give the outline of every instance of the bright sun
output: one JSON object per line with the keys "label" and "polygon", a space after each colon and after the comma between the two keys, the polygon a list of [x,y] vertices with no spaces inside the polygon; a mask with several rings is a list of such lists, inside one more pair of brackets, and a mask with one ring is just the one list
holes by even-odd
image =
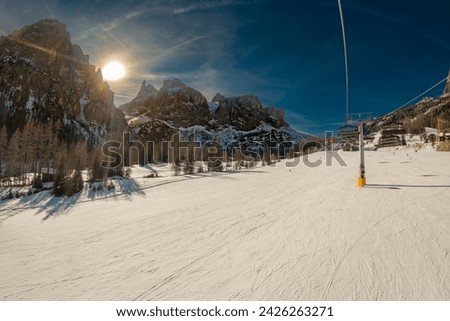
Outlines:
{"label": "bright sun", "polygon": [[117,61],[111,61],[104,66],[102,70],[102,73],[105,80],[114,81],[118,80],[124,77],[124,76],[126,72],[125,68],[123,64]]}

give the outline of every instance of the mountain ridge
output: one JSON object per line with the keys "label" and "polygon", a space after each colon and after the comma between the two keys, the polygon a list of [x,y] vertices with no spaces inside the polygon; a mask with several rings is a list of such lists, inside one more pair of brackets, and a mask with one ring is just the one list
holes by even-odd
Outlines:
{"label": "mountain ridge", "polygon": [[[135,98],[128,103],[120,105],[119,108],[129,114],[135,116],[143,114],[147,116],[150,114],[155,118],[168,120],[165,113],[167,110],[158,109],[157,105],[165,105],[176,104],[177,106],[185,104],[193,106],[192,112],[198,112],[203,114],[208,122],[216,123],[218,124],[208,124],[212,127],[217,126],[234,126],[241,130],[250,130],[260,125],[264,122],[274,125],[274,127],[279,127],[288,126],[287,122],[284,117],[284,110],[273,107],[263,107],[258,97],[254,95],[246,95],[226,97],[218,92],[209,103],[205,97],[200,91],[186,85],[178,78],[164,80],[162,87],[158,90],[151,84],[144,80],[141,85],[140,89]],[[180,122],[179,125],[175,119],[175,126],[181,127],[186,126],[207,125],[200,121]],[[207,106],[210,111],[210,115],[206,114]]]}
{"label": "mountain ridge", "polygon": [[24,26],[8,35],[0,37],[0,128],[5,125],[10,136],[17,130],[22,130],[28,122],[61,123],[60,138],[67,143],[71,143],[83,140],[91,146],[99,146],[111,132],[130,130],[136,137],[168,140],[173,133],[190,131],[194,128],[203,128],[198,136],[209,141],[216,136],[224,138],[233,136],[232,142],[239,143],[249,140],[261,143],[269,139],[277,142],[303,140],[308,136],[289,127],[282,109],[271,107],[264,107],[257,96],[251,95],[228,97],[218,94],[210,101],[199,91],[187,85],[177,78],[164,80],[161,88],[157,89],[151,84],[144,80],[135,98],[128,103],[115,108],[114,103],[114,94],[103,78],[101,70],[89,63],[89,58],[78,45],[72,43],[70,35],[65,24],[53,19],[44,19],[33,24]]}
{"label": "mountain ridge", "polygon": [[115,107],[113,102],[114,94],[107,83],[103,79],[100,69],[96,70],[94,65],[89,64],[89,56],[84,54],[79,46],[73,44],[64,24],[54,19],[44,19],[34,24],[25,26],[7,36],[0,36],[0,127],[5,125],[11,135],[16,129],[22,129],[27,122],[33,121],[41,123],[52,122],[59,122],[63,124],[62,138],[67,141],[84,140],[97,145],[107,133],[124,127],[125,123],[121,114]]}
{"label": "mountain ridge", "polygon": [[284,110],[272,107],[264,107],[258,97],[253,95],[226,97],[218,92],[209,103],[201,92],[185,84],[178,78],[165,80],[160,90],[143,80],[139,92],[132,101],[119,107],[124,113],[135,139],[145,141],[170,141],[172,135],[180,133],[183,140],[188,141],[192,135],[196,141],[204,143],[211,143],[216,139],[223,148],[230,149],[244,144],[253,146],[261,153],[265,146],[271,146],[271,144],[286,144],[291,146],[305,140],[311,135],[297,131],[289,126],[284,117]]}

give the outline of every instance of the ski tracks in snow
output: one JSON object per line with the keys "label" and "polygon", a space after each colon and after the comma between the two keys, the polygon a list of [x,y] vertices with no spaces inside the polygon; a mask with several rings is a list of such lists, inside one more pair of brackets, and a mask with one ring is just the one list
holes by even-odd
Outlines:
{"label": "ski tracks in snow", "polygon": [[[373,188],[357,189],[354,182],[358,161],[355,153],[342,154],[349,166],[333,168],[322,167],[314,168],[299,167],[289,171],[281,164],[277,168],[265,167],[257,171],[202,179],[186,179],[157,186],[138,186],[147,193],[119,196],[115,201],[98,199],[77,203],[63,214],[43,222],[34,209],[23,209],[21,214],[2,222],[0,234],[0,274],[7,275],[0,289],[0,296],[10,299],[26,299],[203,300],[345,300],[354,299],[377,300],[435,300],[450,299],[450,234],[449,201],[450,178],[444,175],[429,177],[423,174],[437,174],[448,169],[448,156],[440,153],[415,155],[421,162],[402,163],[403,156],[379,151],[367,153],[368,182],[373,183]],[[155,179],[151,184],[164,183]]]}
{"label": "ski tracks in snow", "polygon": [[326,285],[325,290],[322,296],[322,300],[326,300],[329,294],[329,292],[342,265],[345,260],[353,250],[361,241],[361,240],[373,230],[381,223],[390,217],[399,212],[397,211],[394,212],[383,217],[376,222],[362,233],[348,248],[342,256],[338,262],[332,273],[330,278]]}

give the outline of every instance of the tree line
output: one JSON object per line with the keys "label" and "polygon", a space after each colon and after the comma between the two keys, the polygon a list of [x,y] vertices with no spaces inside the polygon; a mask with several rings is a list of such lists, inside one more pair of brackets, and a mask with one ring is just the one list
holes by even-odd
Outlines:
{"label": "tree line", "polygon": [[[73,141],[65,139],[65,130],[60,121],[51,121],[45,123],[29,121],[25,126],[10,133],[6,126],[0,127],[0,186],[4,187],[23,186],[32,186],[35,192],[51,188],[55,196],[70,196],[82,190],[87,182],[102,181],[111,176],[129,176],[130,170],[124,170],[124,166],[131,166],[136,164],[145,165],[144,151],[135,146],[145,146],[137,144],[132,145],[122,158],[128,160],[115,166],[101,166],[105,158],[104,150],[99,146],[89,146],[89,137],[84,140]],[[153,157],[148,157],[147,162],[154,162],[163,161],[172,163],[174,174],[178,175],[183,171],[186,175],[205,171],[204,164],[207,171],[223,171],[227,166],[235,169],[255,167],[259,162],[263,165],[269,165],[279,159],[279,155],[275,153],[267,146],[263,150],[259,147],[258,152],[246,153],[249,149],[240,144],[238,148],[227,149],[220,145],[219,139],[215,137],[209,144],[205,144],[202,148],[194,148],[193,136],[190,136],[187,148],[173,148],[178,145],[167,144],[167,149],[154,150]],[[105,138],[106,141],[120,141],[123,137],[123,133],[114,133]],[[291,145],[285,157],[292,158],[295,150],[300,150],[300,145]],[[52,186],[47,182],[54,182]]]}
{"label": "tree line", "polygon": [[60,121],[45,123],[29,122],[22,128],[9,134],[5,125],[0,130],[0,186],[7,187],[31,185],[37,191],[44,189],[44,183],[53,182],[53,193],[57,196],[70,196],[82,190],[84,186],[83,172],[87,173],[86,180],[91,182],[101,180],[112,175],[124,175],[123,168],[107,169],[100,166],[102,156],[100,147],[91,146],[85,141],[72,142],[68,143],[63,139],[63,127]]}

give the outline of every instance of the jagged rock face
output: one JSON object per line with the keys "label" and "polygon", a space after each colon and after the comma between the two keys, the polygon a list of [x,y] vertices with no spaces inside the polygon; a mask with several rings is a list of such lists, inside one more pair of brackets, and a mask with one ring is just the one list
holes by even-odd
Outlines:
{"label": "jagged rock face", "polygon": [[166,80],[159,91],[144,81],[136,98],[129,103],[119,107],[131,116],[144,116],[151,120],[164,121],[173,128],[188,127],[198,125],[204,126],[209,130],[217,130],[232,127],[239,131],[250,131],[264,124],[277,128],[289,126],[284,118],[284,111],[273,107],[264,108],[258,97],[249,95],[227,98],[218,92],[209,104],[204,96],[198,91],[187,86],[177,78],[170,80]]}
{"label": "jagged rock face", "polygon": [[[130,114],[137,115],[141,113],[145,113],[145,100],[152,96],[156,95],[158,92],[158,90],[150,84],[149,84],[144,80],[141,85],[141,87],[136,97],[129,103],[123,104],[119,106],[119,109],[126,112]],[[142,106],[139,109],[138,106]]]}
{"label": "jagged rock face", "polygon": [[198,91],[187,86],[178,79],[164,81],[162,88],[157,93],[153,86],[143,83],[137,97],[128,104],[121,107],[128,113],[135,115],[144,115],[150,118],[166,121],[177,127],[187,127],[197,125],[206,125],[211,119],[208,103],[205,97]]}
{"label": "jagged rock face", "polygon": [[276,128],[284,127],[288,126],[288,124],[285,119],[285,114],[284,110],[273,107],[265,107],[263,111],[263,121],[268,124]]}
{"label": "jagged rock face", "polygon": [[137,95],[136,99],[139,100],[143,100],[153,95],[156,95],[158,92],[158,90],[150,84],[147,84],[145,80],[142,83],[140,90]]}
{"label": "jagged rock face", "polygon": [[129,126],[136,138],[145,141],[170,141],[174,133],[180,133],[184,141],[188,141],[192,134],[197,142],[210,143],[218,139],[223,148],[229,149],[240,146],[251,147],[256,150],[274,143],[283,144],[289,147],[292,141],[303,141],[308,135],[304,133],[300,133],[289,127],[284,118],[284,111],[273,107],[264,108],[257,96],[245,96],[226,98],[221,94],[217,93],[209,104],[201,93],[187,86],[177,79],[165,81],[161,89],[157,91],[144,81],[136,98],[128,104],[122,105],[121,109],[126,112]]}
{"label": "jagged rock face", "polygon": [[261,103],[257,96],[242,96],[238,97],[234,97],[225,99],[225,102],[221,102],[215,112],[215,116],[220,124],[224,125],[228,124],[240,130],[250,130],[261,124],[263,108]]}
{"label": "jagged rock face", "polygon": [[219,94],[214,97],[213,101],[220,103],[214,114],[214,115],[220,125],[225,126],[229,125],[244,131],[252,130],[263,123],[266,123],[276,128],[288,125],[284,119],[284,111],[276,108],[263,108],[259,98],[255,96],[243,96],[228,98],[223,97],[223,96]]}
{"label": "jagged rock face", "polygon": [[213,97],[212,102],[216,102],[220,104],[224,104],[226,103],[226,99],[225,96],[219,93],[218,93]]}
{"label": "jagged rock face", "polygon": [[123,116],[113,105],[113,95],[107,83],[103,81],[101,71],[95,71],[95,66],[89,64],[89,57],[83,53],[80,47],[72,44],[65,25],[55,20],[46,19],[32,25],[24,27],[8,36],[0,36],[0,126],[6,124],[9,131],[13,131],[17,128],[21,128],[28,121],[33,120],[44,122],[60,120],[65,127],[66,136],[75,135],[82,136],[86,139],[92,139],[87,136],[93,128],[99,133],[111,129],[115,129],[125,126]]}
{"label": "jagged rock face", "polygon": [[443,92],[443,95],[446,96],[450,95],[450,70],[447,78],[446,86]]}

